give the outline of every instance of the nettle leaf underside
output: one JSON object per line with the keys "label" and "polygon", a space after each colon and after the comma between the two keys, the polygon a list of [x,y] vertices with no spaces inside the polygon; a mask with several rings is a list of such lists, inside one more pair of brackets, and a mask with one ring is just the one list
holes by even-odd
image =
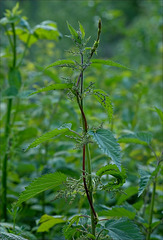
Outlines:
{"label": "nettle leaf underside", "polygon": [[99,169],[96,174],[98,175],[96,176],[102,177],[104,175],[110,175],[114,177],[115,178],[115,182],[113,179],[107,183],[104,187],[106,189],[116,189],[120,187],[125,183],[126,177],[127,177],[124,169],[122,168],[121,172],[115,164],[110,164],[108,165],[107,165]]}
{"label": "nettle leaf underside", "polygon": [[26,151],[37,146],[41,143],[51,139],[52,138],[59,135],[64,133],[68,131],[71,127],[71,124],[64,124],[64,126],[63,127],[57,128],[44,134],[38,138],[33,142],[30,144],[26,150]]}
{"label": "nettle leaf underside", "polygon": [[74,84],[52,84],[48,86],[40,89],[36,91],[31,93],[30,96],[37,93],[45,92],[53,90],[58,90],[71,89],[73,85]]}
{"label": "nettle leaf underside", "polygon": [[105,154],[110,157],[119,169],[121,168],[121,151],[120,146],[113,134],[110,130],[102,129],[98,129],[100,130],[93,131],[89,131],[89,133],[93,138],[96,142],[100,148],[104,153]]}
{"label": "nettle leaf underside", "polygon": [[104,91],[100,89],[95,89],[93,92],[93,94],[100,104],[106,109],[108,114],[109,120],[111,122],[113,114],[113,108],[110,96]]}
{"label": "nettle leaf underside", "polygon": [[45,191],[46,190],[50,189],[54,189],[54,188],[59,186],[65,183],[67,178],[68,177],[64,174],[59,172],[56,172],[54,173],[43,175],[40,177],[34,180],[30,185],[25,188],[25,189],[26,190],[21,193],[19,198],[16,204],[18,206],[22,203],[35,196],[40,193]]}

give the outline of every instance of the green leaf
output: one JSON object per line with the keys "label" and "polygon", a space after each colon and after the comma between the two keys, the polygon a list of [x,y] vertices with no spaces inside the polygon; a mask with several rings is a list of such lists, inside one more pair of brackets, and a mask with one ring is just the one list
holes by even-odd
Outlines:
{"label": "green leaf", "polygon": [[117,204],[120,205],[121,204],[132,196],[136,194],[137,194],[138,190],[137,187],[131,186],[132,187],[128,187],[125,191],[125,194],[121,194],[117,201]]}
{"label": "green leaf", "polygon": [[88,239],[96,240],[96,237],[92,234],[88,233],[87,235],[86,233],[86,237],[88,237]]}
{"label": "green leaf", "polygon": [[68,89],[72,88],[73,84],[52,84],[48,86],[40,89],[30,94],[30,96],[37,93],[44,92],[52,90],[59,90]]}
{"label": "green leaf", "polygon": [[25,238],[14,234],[5,232],[1,232],[0,235],[0,239],[3,240],[29,240]]}
{"label": "green leaf", "polygon": [[72,60],[59,60],[55,62],[46,67],[45,69],[47,69],[51,67],[58,66],[63,67],[67,67],[71,66],[75,67],[75,62]]}
{"label": "green leaf", "polygon": [[152,138],[152,134],[148,132],[136,132],[138,133],[133,133],[125,135],[119,138],[118,141],[120,143],[134,143],[143,145],[148,146],[150,143]]}
{"label": "green leaf", "polygon": [[113,108],[111,100],[109,95],[104,91],[100,89],[95,89],[93,92],[93,93],[95,97],[103,107],[107,110],[109,119],[110,123],[111,122],[113,114]]}
{"label": "green leaf", "polygon": [[100,64],[111,66],[118,67],[126,69],[130,69],[127,67],[126,67],[123,65],[114,61],[110,60],[96,59],[92,59],[91,61],[91,65]]}
{"label": "green leaf", "polygon": [[157,113],[160,118],[162,123],[163,123],[163,111],[160,109],[156,107],[154,109],[156,113],[157,111]]}
{"label": "green leaf", "polygon": [[67,222],[61,218],[50,216],[46,214],[44,214],[41,218],[39,222],[41,224],[38,229],[37,232],[48,232],[48,230],[57,224],[58,224],[62,223]]}
{"label": "green leaf", "polygon": [[116,179],[111,179],[111,181],[109,181],[105,186],[104,184],[104,189],[116,189],[120,187],[125,183],[126,177],[127,177],[124,169],[123,168],[121,172],[116,165],[108,164],[110,165],[107,165],[99,169],[96,174],[98,175],[96,176],[102,177],[104,175],[110,175],[114,177]]}
{"label": "green leaf", "polygon": [[45,141],[49,140],[54,137],[64,133],[68,131],[71,127],[71,124],[64,124],[64,127],[57,128],[51,131],[44,134],[40,137],[35,140],[35,141],[30,144],[26,150],[26,151],[29,150],[29,149],[37,146],[41,143]]}
{"label": "green leaf", "polygon": [[148,172],[142,169],[139,169],[140,179],[139,186],[138,197],[141,195],[149,184],[151,179],[151,174]]}
{"label": "green leaf", "polygon": [[31,90],[27,90],[19,92],[18,97],[21,99],[27,98],[34,92]]}
{"label": "green leaf", "polygon": [[89,134],[93,136],[93,138],[97,143],[100,148],[106,155],[110,157],[120,170],[121,164],[121,151],[120,146],[116,139],[111,131],[103,129],[98,129],[100,130],[93,131],[89,131]]}
{"label": "green leaf", "polygon": [[122,219],[124,218],[117,220],[109,220],[105,225],[109,232],[108,233],[108,234],[112,239],[117,240],[143,240],[143,237],[139,230],[139,229],[136,224],[135,224],[127,219]]}
{"label": "green leaf", "polygon": [[21,86],[21,78],[20,71],[16,68],[10,68],[8,76],[9,83],[11,87],[14,87],[18,89],[19,90]]}
{"label": "green leaf", "polygon": [[83,27],[79,21],[79,27],[81,34],[83,40],[85,36],[85,32]]}
{"label": "green leaf", "polygon": [[66,178],[67,178],[65,174],[59,172],[55,172],[55,173],[43,175],[40,177],[36,179],[32,182],[31,181],[30,185],[25,188],[25,192],[24,190],[20,195],[18,200],[16,204],[16,206],[18,206],[22,203],[35,196],[40,193],[45,191],[46,190],[55,188],[61,185],[65,182],[66,182]]}
{"label": "green leaf", "polygon": [[120,218],[125,216],[126,217],[130,219],[134,219],[134,218],[136,214],[136,212],[129,211],[129,210],[121,206],[116,206],[114,207],[113,207],[107,210],[104,210],[98,213],[100,214],[97,215],[101,216],[110,217],[108,218],[113,217],[120,217]]}
{"label": "green leaf", "polygon": [[[19,28],[17,26],[16,30],[16,34],[19,38],[20,40],[27,44],[28,41],[28,47],[32,47],[30,46],[32,45],[38,41],[38,40],[37,36],[33,34],[32,30],[31,29],[31,34],[27,29]],[[11,34],[11,31],[8,32]]]}
{"label": "green leaf", "polygon": [[69,222],[68,226],[67,226],[66,230],[67,232],[69,228],[76,222],[77,225],[78,223],[80,218],[82,218],[84,217],[80,215],[76,215],[70,219]]}
{"label": "green leaf", "polygon": [[42,39],[55,40],[55,41],[58,40],[58,39],[60,35],[59,31],[58,31],[56,23],[51,21],[45,21],[43,22],[38,25],[36,25],[33,31],[34,35],[36,35],[38,39]]}
{"label": "green leaf", "polygon": [[73,237],[78,237],[81,233],[80,234],[79,229],[82,229],[81,226],[77,225],[79,226],[71,227],[67,230],[67,226],[66,224],[63,228],[63,233],[64,235],[66,240],[71,240],[75,238]]}
{"label": "green leaf", "polygon": [[17,21],[17,17],[16,16],[15,21],[12,21],[7,18],[8,17],[4,17],[0,19],[0,25],[5,26],[7,24],[12,23],[16,21]]}
{"label": "green leaf", "polygon": [[31,33],[32,33],[32,30],[27,20],[26,20],[22,18],[21,18],[20,22],[20,26],[27,30]]}
{"label": "green leaf", "polygon": [[76,42],[81,43],[81,39],[79,37],[78,33],[68,22],[67,20],[67,25],[70,32],[72,36],[72,40],[73,38]]}
{"label": "green leaf", "polygon": [[15,98],[13,97],[17,96],[18,92],[18,89],[16,87],[12,86],[8,88],[3,92],[3,96],[7,98]]}

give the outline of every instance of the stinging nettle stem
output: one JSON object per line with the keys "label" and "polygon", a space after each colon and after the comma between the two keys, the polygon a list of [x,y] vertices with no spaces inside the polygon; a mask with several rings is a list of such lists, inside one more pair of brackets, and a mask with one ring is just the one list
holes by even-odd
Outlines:
{"label": "stinging nettle stem", "polygon": [[[97,221],[97,215],[93,205],[92,187],[91,168],[91,162],[89,150],[88,145],[88,143],[87,143],[83,145],[83,182],[85,190],[90,207],[91,215],[91,221],[92,233],[95,237],[95,232]],[[82,70],[79,75],[76,86],[79,86],[80,83],[80,95],[79,97],[79,92],[76,93],[77,101],[79,107],[81,112],[82,117],[83,129],[84,134],[87,134],[88,128],[87,120],[83,109],[83,100],[82,98],[84,81],[83,80],[83,64],[84,62],[83,55],[81,52],[81,60]],[[85,159],[87,155],[87,162],[89,177],[88,179],[89,183],[89,187],[87,186],[85,173],[86,167]],[[80,98],[81,95],[81,100]]]}

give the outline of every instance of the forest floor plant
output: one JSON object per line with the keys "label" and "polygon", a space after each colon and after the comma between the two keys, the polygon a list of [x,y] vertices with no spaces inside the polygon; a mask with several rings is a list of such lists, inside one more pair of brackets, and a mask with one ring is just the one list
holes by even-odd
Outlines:
{"label": "forest floor plant", "polygon": [[[112,122],[113,108],[110,96],[103,90],[94,88],[94,83],[90,83],[86,87],[84,76],[85,70],[91,66],[102,64],[110,66],[125,68],[125,66],[111,60],[93,59],[94,55],[97,51],[99,44],[101,32],[101,20],[99,20],[97,38],[92,47],[86,47],[89,39],[85,39],[85,32],[83,27],[79,22],[79,30],[77,31],[68,23],[67,23],[71,36],[69,36],[73,41],[77,49],[76,52],[71,52],[75,55],[80,55],[80,62],[73,60],[59,60],[46,67],[46,69],[56,66],[70,68],[75,71],[78,71],[78,77],[61,84],[52,84],[36,91],[31,94],[32,97],[33,94],[55,90],[64,90],[68,91],[68,96],[70,100],[76,100],[81,116],[82,126],[82,130],[75,131],[71,129],[71,123],[67,123],[44,134],[29,145],[27,149],[33,148],[44,142],[61,135],[68,137],[76,142],[76,148],[81,149],[82,153],[82,176],[78,179],[67,177],[63,172],[56,172],[43,175],[32,182],[21,194],[15,206],[19,206],[24,202],[42,192],[49,189],[57,189],[56,198],[72,198],[72,202],[77,194],[85,194],[90,208],[90,216],[83,213],[73,216],[70,218],[63,216],[50,216],[44,213],[39,222],[38,232],[45,232],[57,224],[66,224],[63,228],[63,233],[66,239],[89,239],[93,240],[108,239],[124,240],[128,239],[133,240],[139,240],[143,239],[138,227],[135,223],[126,217],[118,219],[99,217],[96,209],[95,200],[95,194],[97,190],[123,194],[120,187],[125,183],[126,177],[125,169],[121,165],[121,150],[119,144],[114,136],[113,132],[100,126],[97,128],[89,126],[87,117],[85,112],[87,107],[85,100],[86,95],[93,95],[97,100],[106,110],[108,114],[108,120]],[[89,146],[94,140],[102,151],[109,159],[109,164],[100,168],[95,174],[92,170],[92,164]],[[86,223],[83,224],[83,218]]]}
{"label": "forest floor plant", "polygon": [[[8,88],[2,91],[2,99],[6,101],[7,98],[7,103],[6,120],[4,130],[4,143],[3,149],[2,169],[2,173],[1,208],[1,218],[7,221],[7,210],[8,204],[7,193],[8,185],[7,187],[8,171],[8,163],[10,159],[10,151],[12,144],[12,140],[11,136],[12,130],[16,116],[17,112],[13,112],[13,108],[16,104],[16,110],[19,106],[20,100],[24,93],[24,97],[27,93],[22,91],[22,85],[21,68],[24,62],[24,58],[26,54],[28,49],[36,42],[40,39],[57,40],[60,35],[55,22],[50,21],[46,21],[36,26],[32,29],[29,24],[26,20],[26,17],[22,17],[21,14],[22,11],[19,8],[19,4],[18,2],[12,10],[6,10],[5,16],[0,20],[0,24],[4,29],[5,34],[7,35],[9,44],[12,51],[11,58],[12,56],[12,62],[9,61],[9,65],[8,78],[7,82]],[[20,39],[24,44],[23,48],[20,43]]]}

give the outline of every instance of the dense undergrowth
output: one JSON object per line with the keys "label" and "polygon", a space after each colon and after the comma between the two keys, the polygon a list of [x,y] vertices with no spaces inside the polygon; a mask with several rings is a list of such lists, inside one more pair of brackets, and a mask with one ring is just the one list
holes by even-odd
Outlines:
{"label": "dense undergrowth", "polygon": [[[17,240],[30,239],[74,239],[151,240],[161,240],[163,191],[162,186],[162,162],[163,158],[162,145],[162,126],[163,122],[162,101],[161,63],[160,58],[162,50],[161,43],[161,17],[158,13],[159,5],[153,4],[153,8],[148,9],[147,14],[153,14],[153,18],[148,21],[144,16],[140,15],[133,22],[131,26],[124,30],[125,39],[118,43],[115,49],[116,59],[124,59],[124,62],[114,61],[109,58],[101,59],[99,50],[103,47],[102,34],[107,31],[105,25],[99,18],[96,24],[97,32],[92,43],[83,24],[79,22],[77,31],[67,21],[67,26],[69,31],[67,39],[72,45],[71,49],[66,50],[64,59],[53,57],[59,49],[53,47],[66,34],[59,31],[56,22],[46,20],[32,27],[22,15],[18,4],[11,10],[6,10],[5,15],[0,21],[4,39],[1,45],[1,121],[1,150],[0,173],[1,177],[0,214],[0,238]],[[35,54],[37,61],[32,61],[26,56]],[[117,16],[118,12],[111,10],[110,14]],[[150,32],[152,25],[154,33]],[[37,44],[37,50],[33,47]]]}

